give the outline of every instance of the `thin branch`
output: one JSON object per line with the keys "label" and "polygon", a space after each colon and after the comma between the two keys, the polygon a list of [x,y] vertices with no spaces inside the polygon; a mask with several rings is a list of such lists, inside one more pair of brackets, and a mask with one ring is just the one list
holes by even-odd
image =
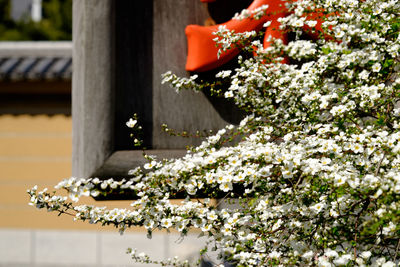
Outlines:
{"label": "thin branch", "polygon": [[380,168],[384,158],[385,158],[386,152],[385,154],[385,150],[381,159],[378,164],[377,168],[375,172],[375,176],[377,176],[379,172]]}
{"label": "thin branch", "polygon": [[400,237],[399,240],[397,244],[394,258],[394,262],[396,262],[397,257],[399,248],[400,248]]}

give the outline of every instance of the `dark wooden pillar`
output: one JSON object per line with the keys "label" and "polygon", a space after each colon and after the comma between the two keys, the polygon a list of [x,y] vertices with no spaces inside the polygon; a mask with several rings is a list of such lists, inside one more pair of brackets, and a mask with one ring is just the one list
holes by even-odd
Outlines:
{"label": "dark wooden pillar", "polygon": [[113,9],[112,0],[104,0],[100,1],[92,0],[83,1],[75,0],[73,4],[73,63],[72,96],[73,138],[73,168],[72,172],[74,176],[83,177],[91,176],[95,170],[101,167],[106,159],[112,154],[114,147],[114,135],[113,130],[114,112],[114,76],[113,43]]}
{"label": "dark wooden pillar", "polygon": [[187,44],[186,37],[184,32],[185,28],[188,24],[202,24],[208,16],[206,8],[199,0],[174,1],[156,0],[154,3],[153,60],[153,123],[154,127],[152,136],[154,148],[182,148],[186,145],[199,143],[200,140],[193,138],[187,139],[171,137],[160,131],[160,125],[166,123],[170,127],[179,130],[185,130],[192,132],[199,130],[211,129],[216,130],[227,124],[219,115],[203,94],[186,91],[181,92],[178,94],[167,85],[161,85],[161,74],[169,70],[181,76],[186,76],[188,75],[184,68],[186,62]]}

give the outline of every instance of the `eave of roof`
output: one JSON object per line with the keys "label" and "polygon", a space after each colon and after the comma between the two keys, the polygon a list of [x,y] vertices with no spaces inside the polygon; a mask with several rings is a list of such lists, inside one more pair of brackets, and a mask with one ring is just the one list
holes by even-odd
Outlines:
{"label": "eave of roof", "polygon": [[42,42],[0,42],[0,80],[6,81],[37,80],[71,80],[72,74],[72,42],[65,41],[59,42],[50,42],[44,41]]}

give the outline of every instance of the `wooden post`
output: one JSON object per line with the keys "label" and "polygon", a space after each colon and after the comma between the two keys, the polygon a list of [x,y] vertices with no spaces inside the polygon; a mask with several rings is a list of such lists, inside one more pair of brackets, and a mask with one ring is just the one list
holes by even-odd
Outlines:
{"label": "wooden post", "polygon": [[89,0],[81,1],[73,1],[73,63],[72,94],[73,140],[73,175],[79,177],[90,177],[94,171],[99,168],[113,151],[113,125],[114,95],[113,38],[111,30],[113,26],[113,9],[112,0]]}

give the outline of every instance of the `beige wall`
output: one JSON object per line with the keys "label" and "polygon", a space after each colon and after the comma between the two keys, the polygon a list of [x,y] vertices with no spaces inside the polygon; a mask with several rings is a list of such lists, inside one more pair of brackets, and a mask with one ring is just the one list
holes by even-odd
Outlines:
{"label": "beige wall", "polygon": [[[74,222],[72,218],[68,216],[58,217],[56,213],[51,213],[31,207],[27,204],[29,200],[26,190],[38,184],[39,188],[48,187],[50,191],[60,180],[71,176],[71,165],[72,121],[70,116],[60,115],[51,116],[45,115],[0,115],[0,228],[48,229],[77,229],[100,230],[105,228],[84,223]],[[110,207],[129,207],[129,201],[96,202],[90,199],[85,202]]]}

